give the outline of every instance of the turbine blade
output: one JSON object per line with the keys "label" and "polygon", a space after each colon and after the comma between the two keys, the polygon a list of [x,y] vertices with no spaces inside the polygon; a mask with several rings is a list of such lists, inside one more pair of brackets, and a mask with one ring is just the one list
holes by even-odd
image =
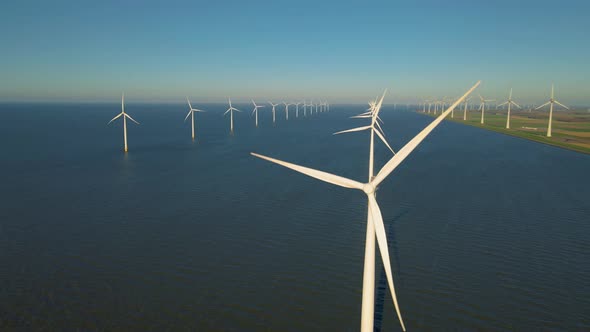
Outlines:
{"label": "turbine blade", "polygon": [[555,103],[563,107],[564,108],[569,110],[570,109],[566,106],[562,104],[556,100],[554,100]]}
{"label": "turbine blade", "polygon": [[504,102],[500,104],[496,105],[498,106],[502,106],[508,104],[508,101]]}
{"label": "turbine blade", "polygon": [[192,109],[190,110],[189,111],[187,115],[184,120],[186,123],[186,121],[193,111]]}
{"label": "turbine blade", "polygon": [[364,186],[362,183],[342,177],[325,172],[316,170],[275,159],[254,153],[251,153],[251,155],[280,165],[291,169],[309,176],[332,184],[347,188],[357,189],[362,190]]}
{"label": "turbine blade", "polygon": [[132,121],[139,125],[140,123],[135,120],[129,115],[125,113],[125,116],[131,120]]}
{"label": "turbine blade", "polygon": [[405,331],[405,326],[400,311],[394,286],[390,260],[388,247],[385,229],[381,212],[376,200],[374,193],[368,195],[369,203],[369,209],[375,228],[375,233],[379,248],[389,287],[392,297],[395,309],[403,331]]}
{"label": "turbine blade", "polygon": [[447,115],[471,93],[480,85],[481,81],[478,81],[475,85],[468,90],[462,97],[458,99],[445,111],[411,140],[402,148],[398,152],[398,153],[387,162],[371,182],[376,186],[378,186],[400,163],[431,133],[431,131],[442,122]]}
{"label": "turbine blade", "polygon": [[396,154],[393,149],[392,149],[388,143],[385,138],[379,130],[373,129],[377,135],[381,140],[390,150],[394,155]]}
{"label": "turbine blade", "polygon": [[540,106],[539,106],[536,108],[534,109],[538,109],[537,110],[551,103],[552,102],[548,102],[544,104]]}
{"label": "turbine blade", "polygon": [[109,124],[115,120],[123,115],[125,113],[121,112],[123,113],[120,113],[108,122],[108,124]]}
{"label": "turbine blade", "polygon": [[372,128],[371,126],[362,126],[364,127],[360,127],[347,130],[337,132],[332,135],[335,135],[343,133],[353,132],[365,130]]}
{"label": "turbine blade", "polygon": [[188,95],[186,98],[190,109],[192,110],[193,109],[188,97]]}
{"label": "turbine blade", "polygon": [[372,115],[358,115],[356,116],[352,116],[349,118],[372,118]]}
{"label": "turbine blade", "polygon": [[513,100],[511,103],[521,109],[523,108],[515,102]]}
{"label": "turbine blade", "polygon": [[226,113],[230,112],[231,108],[230,108],[226,110],[227,111],[223,113],[223,115],[228,114]]}

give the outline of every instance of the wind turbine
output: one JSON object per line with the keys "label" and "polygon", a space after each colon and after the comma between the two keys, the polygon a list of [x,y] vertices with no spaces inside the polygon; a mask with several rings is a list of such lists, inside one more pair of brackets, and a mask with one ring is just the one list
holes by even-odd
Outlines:
{"label": "wind turbine", "polygon": [[467,117],[465,116],[467,115],[468,101],[472,98],[470,97],[469,97],[464,100],[464,108],[463,121],[466,121]]}
{"label": "wind turbine", "polygon": [[288,120],[289,119],[288,114],[289,116],[288,107],[292,104],[284,102],[283,103],[285,106],[286,120]]}
{"label": "wind turbine", "polygon": [[[399,307],[394,287],[385,229],[381,212],[376,200],[375,191],[381,182],[400,165],[403,160],[426,138],[434,128],[439,125],[450,112],[480,84],[479,80],[474,86],[470,89],[460,98],[453,103],[450,108],[445,111],[411,140],[394,156],[385,164],[375,177],[366,183],[359,182],[339,176],[286,162],[254,153],[250,153],[254,156],[280,165],[291,169],[322,181],[346,188],[361,190],[367,195],[368,201],[368,210],[375,228],[375,233],[387,279],[389,288],[391,292],[394,305],[401,326],[404,332],[405,328]],[[362,320],[361,325],[361,331],[366,332],[373,331],[373,326],[370,321]]]}
{"label": "wind turbine", "polygon": [[189,116],[191,116],[192,132],[192,138],[194,141],[195,137],[195,133],[194,114],[196,112],[204,112],[203,110],[197,109],[192,108],[192,106],[190,102],[188,97],[186,97],[188,105],[189,105],[189,111],[187,115],[184,120],[185,121],[187,120]]}
{"label": "wind turbine", "polygon": [[546,103],[536,108],[537,110],[547,105],[550,105],[550,110],[548,127],[547,132],[547,137],[552,137],[552,116],[553,108],[554,104],[557,104],[562,107],[569,110],[569,108],[556,100],[555,101],[554,94],[554,85],[552,84],[550,100]]}
{"label": "wind turbine", "polygon": [[298,102],[294,104],[296,107],[296,118],[298,118],[299,109],[299,105],[303,103],[300,102]]}
{"label": "wind turbine", "polygon": [[269,103],[272,107],[273,124],[276,123],[276,106],[280,105],[278,104],[273,104],[273,103],[269,101]]}
{"label": "wind turbine", "polygon": [[[367,225],[364,268],[363,279],[363,291],[361,321],[361,326],[373,327],[374,311],[375,277],[375,226],[370,211],[367,217]],[[369,164],[369,168],[368,183],[374,178],[374,134],[376,134],[395,156],[395,153],[385,139],[379,124],[379,114],[386,91],[384,91],[383,95],[378,103],[374,102],[370,102],[370,111],[354,117],[357,118],[371,118],[371,125],[352,129],[338,132],[333,135],[344,133],[368,130],[371,130],[370,139]]]}
{"label": "wind turbine", "polygon": [[129,118],[129,119],[137,124],[140,124],[125,112],[124,107],[124,94],[122,94],[122,98],[121,105],[122,112],[109,121],[107,125],[122,116],[123,116],[124,139],[124,152],[128,152],[127,136],[127,132],[126,119]]}
{"label": "wind turbine", "polygon": [[479,108],[481,111],[481,124],[484,124],[484,120],[485,106],[487,102],[491,102],[495,100],[490,99],[488,100],[484,99],[481,95],[479,95],[480,101],[480,108]]}
{"label": "wind turbine", "polygon": [[229,107],[225,113],[222,115],[228,114],[226,113],[230,112],[230,131],[233,135],[233,111],[236,111],[241,112],[241,111],[237,109],[232,106],[231,100],[232,99],[228,98],[229,103]]}
{"label": "wind turbine", "polygon": [[507,105],[508,108],[507,115],[506,129],[509,129],[510,127],[510,121],[511,105],[515,105],[516,107],[521,108],[517,103],[512,100],[512,89],[511,87],[508,100],[498,105],[499,106]]}
{"label": "wind turbine", "polygon": [[252,100],[254,107],[252,114],[254,115],[255,113],[255,119],[256,127],[258,127],[258,108],[261,108],[265,106],[261,105],[258,105]]}

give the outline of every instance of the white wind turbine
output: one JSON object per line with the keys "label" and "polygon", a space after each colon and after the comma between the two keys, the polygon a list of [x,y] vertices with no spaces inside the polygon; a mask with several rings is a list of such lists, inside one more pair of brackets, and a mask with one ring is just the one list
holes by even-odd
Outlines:
{"label": "white wind turbine", "polygon": [[184,120],[185,121],[187,120],[189,116],[191,116],[192,132],[192,138],[194,141],[195,137],[195,132],[194,113],[197,112],[205,112],[205,111],[198,109],[194,109],[191,104],[188,97],[186,97],[188,105],[189,105],[189,111],[187,115]]}
{"label": "white wind turbine", "polygon": [[511,105],[515,105],[516,107],[521,108],[517,103],[512,100],[512,89],[511,87],[508,100],[498,105],[499,106],[507,105],[508,109],[507,112],[507,116],[506,129],[509,129],[510,127],[510,121]]}
{"label": "white wind turbine", "polygon": [[[394,287],[385,229],[381,212],[376,200],[375,191],[379,185],[431,132],[435,127],[439,125],[450,112],[480,84],[479,80],[474,86],[470,89],[448,109],[445,111],[411,140],[394,156],[388,161],[373,179],[366,183],[359,182],[325,172],[297,165],[261,155],[254,153],[250,153],[254,156],[283,166],[317,179],[346,188],[361,190],[367,195],[368,201],[368,210],[375,228],[375,234],[386,274],[388,285],[392,295],[394,306],[402,328],[405,332],[405,328],[399,307]],[[361,321],[361,331],[366,332],[373,331],[373,326],[365,321]]]}
{"label": "white wind turbine", "polygon": [[472,98],[470,97],[469,97],[464,100],[464,108],[463,121],[466,121],[467,117],[465,116],[467,115],[468,101]]}
{"label": "white wind turbine", "polygon": [[553,84],[552,84],[550,100],[546,103],[536,108],[537,110],[547,105],[550,105],[550,110],[548,127],[547,132],[547,137],[552,137],[552,117],[554,103],[562,107],[569,110],[569,108],[561,103],[554,99],[554,88]]}
{"label": "white wind turbine", "polygon": [[241,112],[241,111],[237,109],[232,106],[231,100],[232,99],[228,98],[229,103],[229,107],[225,113],[222,115],[228,114],[226,113],[230,112],[230,131],[233,135],[233,111],[236,111]]}
{"label": "white wind turbine", "polygon": [[256,127],[258,127],[258,108],[261,108],[265,106],[261,105],[258,105],[252,100],[254,107],[252,114],[254,115],[255,113],[255,119]]}
{"label": "white wind turbine", "polygon": [[126,119],[129,118],[129,119],[137,124],[140,124],[125,112],[124,107],[124,93],[122,96],[121,106],[122,112],[120,113],[108,122],[108,124],[109,124],[123,115],[124,140],[124,152],[128,152],[127,136],[127,132]]}
{"label": "white wind turbine", "polygon": [[273,103],[269,101],[269,103],[272,107],[273,124],[276,123],[276,106],[280,105],[278,104],[273,104]]}
{"label": "white wind turbine", "polygon": [[[361,319],[361,326],[369,327],[372,331],[374,315],[375,274],[375,226],[370,211],[367,217],[367,225],[365,251],[364,269],[363,278],[363,291]],[[379,124],[379,115],[386,90],[378,103],[374,102],[370,102],[370,111],[354,117],[357,118],[371,118],[371,125],[343,131],[337,132],[336,134],[367,130],[371,130],[370,139],[369,166],[368,183],[374,178],[374,134],[376,134],[395,156],[395,153],[385,139]]]}
{"label": "white wind turbine", "polygon": [[290,119],[289,118],[289,111],[288,107],[292,104],[284,102],[283,103],[285,106],[285,108],[286,120]]}
{"label": "white wind turbine", "polygon": [[294,104],[296,107],[296,118],[298,118],[299,110],[299,105],[303,104],[300,102],[298,102]]}
{"label": "white wind turbine", "polygon": [[484,99],[481,95],[479,95],[480,101],[480,108],[479,108],[481,111],[481,124],[484,124],[484,120],[485,106],[487,102],[491,102],[495,100],[490,99],[488,100]]}

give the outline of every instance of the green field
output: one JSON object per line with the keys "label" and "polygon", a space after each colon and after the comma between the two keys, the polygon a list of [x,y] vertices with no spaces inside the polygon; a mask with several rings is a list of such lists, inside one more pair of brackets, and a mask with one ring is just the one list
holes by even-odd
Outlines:
{"label": "green field", "polygon": [[[552,125],[552,137],[546,137],[549,113],[547,110],[531,111],[511,111],[510,129],[506,129],[507,110],[486,110],[484,125],[480,124],[481,116],[481,111],[473,110],[467,110],[467,120],[463,122],[463,109],[454,111],[454,119],[449,115],[446,120],[465,124],[531,140],[564,148],[588,154],[590,154],[590,112],[586,111],[554,111]],[[419,110],[418,113],[428,115],[430,115]]]}

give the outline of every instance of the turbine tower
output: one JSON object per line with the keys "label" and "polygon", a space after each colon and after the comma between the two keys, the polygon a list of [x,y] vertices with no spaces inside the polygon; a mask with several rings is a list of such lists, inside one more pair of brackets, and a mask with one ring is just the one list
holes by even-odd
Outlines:
{"label": "turbine tower", "polygon": [[546,103],[536,108],[537,110],[547,105],[550,105],[549,121],[548,126],[547,133],[547,137],[552,137],[552,116],[554,104],[556,104],[568,110],[570,109],[556,100],[555,101],[554,94],[554,85],[552,84],[550,100]]}
{"label": "turbine tower", "polygon": [[[385,164],[375,177],[366,183],[363,183],[339,176],[286,162],[254,153],[250,153],[254,156],[283,166],[317,179],[346,188],[361,190],[367,195],[368,203],[368,210],[375,228],[375,233],[388,283],[395,309],[403,331],[406,331],[399,307],[393,283],[393,279],[389,255],[389,251],[383,219],[375,194],[376,189],[388,175],[392,173],[403,161],[430,133],[435,128],[439,125],[450,112],[481,83],[478,82],[452,105],[404,146],[402,149]],[[367,322],[362,320],[361,332],[368,332],[373,331],[373,326],[365,323]]]}
{"label": "turbine tower", "polygon": [[225,113],[224,114],[224,115],[230,112],[230,131],[233,135],[234,130],[233,123],[233,111],[236,111],[241,112],[241,111],[233,107],[230,98],[228,98],[229,103],[229,107]]}
{"label": "turbine tower", "polygon": [[498,105],[499,106],[507,105],[508,109],[507,112],[507,116],[506,129],[509,129],[510,127],[510,119],[511,109],[511,105],[515,105],[516,107],[521,108],[517,103],[512,100],[512,89],[511,87],[508,100]]}
{"label": "turbine tower", "polygon": [[205,112],[202,110],[198,109],[194,109],[191,104],[188,97],[186,97],[188,105],[189,105],[189,111],[187,115],[184,120],[186,123],[186,121],[190,115],[191,117],[191,122],[192,128],[191,126],[192,132],[192,137],[193,141],[195,138],[195,134],[194,113],[197,112]]}
{"label": "turbine tower", "polygon": [[491,99],[489,100],[484,99],[481,95],[479,95],[480,101],[480,108],[479,108],[481,111],[481,124],[484,124],[484,120],[485,106],[487,102],[490,102],[495,101]]}
{"label": "turbine tower", "polygon": [[255,119],[256,127],[258,127],[258,108],[261,108],[265,106],[261,105],[258,105],[252,100],[254,107],[252,114],[253,116],[255,113]]}
{"label": "turbine tower", "polygon": [[124,107],[124,94],[122,94],[121,108],[122,112],[109,121],[107,125],[109,124],[120,117],[123,116],[123,120],[124,138],[124,152],[128,152],[127,136],[127,132],[126,119],[129,118],[129,119],[137,124],[140,124],[125,112]]}

